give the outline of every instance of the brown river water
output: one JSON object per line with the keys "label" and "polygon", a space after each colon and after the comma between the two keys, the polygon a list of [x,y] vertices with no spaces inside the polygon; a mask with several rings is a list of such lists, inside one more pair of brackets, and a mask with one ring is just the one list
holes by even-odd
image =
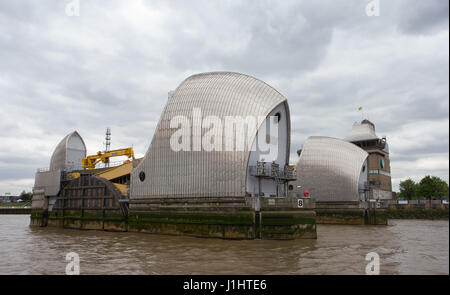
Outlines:
{"label": "brown river water", "polygon": [[125,233],[46,228],[29,228],[29,215],[0,215],[0,274],[65,274],[67,252],[76,252],[80,258],[80,274],[365,274],[367,262],[365,258],[367,253],[376,252],[380,258],[380,274],[449,274],[449,221],[414,220],[389,220],[390,226],[362,226],[318,225],[318,240],[275,241],[265,240],[228,240],[159,235],[136,233]]}

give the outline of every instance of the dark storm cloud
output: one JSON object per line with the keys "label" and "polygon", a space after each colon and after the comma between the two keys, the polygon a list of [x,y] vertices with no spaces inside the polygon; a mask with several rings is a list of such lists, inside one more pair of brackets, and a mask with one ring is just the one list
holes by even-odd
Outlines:
{"label": "dark storm cloud", "polygon": [[434,0],[426,1],[415,0],[413,1],[407,1],[403,2],[399,9],[403,12],[399,16],[399,26],[402,31],[409,34],[427,34],[440,29],[448,29],[449,15],[449,1]]}
{"label": "dark storm cloud", "polygon": [[[20,191],[32,187],[35,168],[48,166],[51,153],[62,137],[76,129],[83,137],[90,153],[102,150],[105,127],[110,126],[113,132],[113,147],[134,146],[137,155],[142,156],[147,149],[162,110],[167,100],[167,92],[174,89],[189,75],[205,71],[232,71],[250,74],[267,82],[288,98],[292,118],[291,163],[297,162],[296,151],[310,135],[321,135],[342,138],[350,131],[352,123],[368,116],[375,124],[379,135],[386,135],[390,144],[394,185],[404,178],[432,174],[448,179],[448,122],[448,1],[380,1],[380,17],[368,17],[365,12],[366,1],[115,1],[102,2],[80,0],[80,17],[70,17],[65,14],[66,1],[4,1],[0,3],[0,150],[0,191]],[[362,114],[356,110],[361,104],[364,108]]]}
{"label": "dark storm cloud", "polygon": [[284,1],[282,5],[274,1],[230,1],[220,2],[200,1],[187,4],[183,1],[175,3],[183,5],[183,9],[177,9],[170,26],[173,39],[182,46],[174,46],[169,49],[171,53],[170,60],[174,67],[184,68],[189,67],[211,67],[211,64],[227,69],[266,76],[290,76],[313,69],[320,63],[325,54],[332,37],[336,25],[350,26],[362,19],[368,19],[364,14],[364,3],[359,1]]}

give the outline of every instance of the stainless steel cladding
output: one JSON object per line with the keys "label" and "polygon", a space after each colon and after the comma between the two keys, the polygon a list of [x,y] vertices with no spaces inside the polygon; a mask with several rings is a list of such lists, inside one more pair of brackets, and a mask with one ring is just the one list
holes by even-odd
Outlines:
{"label": "stainless steel cladding", "polygon": [[368,153],[355,145],[351,143],[338,139],[326,137],[309,137],[304,144],[297,165],[297,181],[294,183],[299,191],[309,190],[311,197],[315,198],[317,202],[358,201],[363,198],[361,192],[367,179],[367,161]]}
{"label": "stainless steel cladding", "polygon": [[351,142],[365,140],[378,139],[378,138],[375,132],[375,128],[373,124],[372,123],[367,121],[363,121],[362,123],[355,123],[353,124],[351,132],[343,139]]}
{"label": "stainless steel cladding", "polygon": [[[226,116],[262,116],[266,117],[278,107],[282,106],[285,113],[286,126],[282,146],[283,165],[288,160],[290,135],[290,123],[289,112],[286,99],[276,90],[262,81],[244,74],[225,72],[215,72],[213,73],[203,73],[191,76],[184,80],[170,96],[161,116],[150,146],[143,160],[133,171],[131,175],[131,201],[138,199],[168,197],[242,197],[246,195],[246,179],[249,162],[250,148],[246,145],[244,150],[200,151],[175,151],[171,149],[170,138],[177,130],[169,127],[171,120],[177,116],[183,116],[192,124],[199,124],[193,121],[193,108],[201,109],[201,117],[213,116],[218,118],[223,125]],[[202,127],[200,133],[191,135],[192,141],[203,137],[209,130]],[[220,136],[225,143],[225,134],[214,134]],[[256,131],[247,138],[256,138]]]}
{"label": "stainless steel cladding", "polygon": [[56,170],[69,171],[74,170],[81,169],[81,162],[82,158],[86,157],[86,147],[84,142],[78,132],[74,131],[66,136],[62,139],[55,149],[52,155],[50,163],[50,171]]}

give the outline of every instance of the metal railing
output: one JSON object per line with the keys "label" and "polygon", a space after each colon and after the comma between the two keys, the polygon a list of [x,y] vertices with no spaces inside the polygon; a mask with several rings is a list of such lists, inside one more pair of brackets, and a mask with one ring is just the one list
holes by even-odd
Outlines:
{"label": "metal railing", "polygon": [[[126,162],[124,161],[113,161],[115,162],[110,162],[108,167],[106,165],[108,164],[102,163],[96,165],[99,166],[95,168],[109,168],[120,166]],[[83,168],[76,167],[73,165],[69,165],[62,170],[62,172],[70,172],[76,170],[82,170]],[[38,168],[36,171],[40,173],[52,171],[50,169],[50,167],[44,167],[42,168]]]}
{"label": "metal railing", "polygon": [[296,171],[293,171],[292,167],[288,165],[280,169],[279,165],[274,163],[266,162],[257,162],[257,166],[249,166],[249,172],[251,176],[263,178],[281,179],[282,180],[292,181],[297,178]]}
{"label": "metal railing", "polygon": [[433,207],[438,206],[436,207],[443,206],[448,207],[449,205],[449,201],[445,200],[430,200],[418,200],[379,200],[379,202],[382,208],[395,207],[400,208],[409,207],[409,206],[421,208],[429,206]]}

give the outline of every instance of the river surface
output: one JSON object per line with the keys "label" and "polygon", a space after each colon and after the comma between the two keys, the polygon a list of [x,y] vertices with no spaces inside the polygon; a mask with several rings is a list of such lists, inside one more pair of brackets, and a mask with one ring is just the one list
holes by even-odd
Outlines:
{"label": "river surface", "polygon": [[0,274],[65,274],[67,253],[74,252],[80,256],[80,274],[365,274],[366,265],[370,262],[365,260],[367,253],[374,252],[380,256],[380,274],[449,274],[449,221],[414,220],[389,220],[390,226],[362,226],[318,225],[318,240],[275,241],[265,240],[228,240],[158,235],[138,233],[125,233],[46,228],[29,228],[29,215],[0,215]]}

